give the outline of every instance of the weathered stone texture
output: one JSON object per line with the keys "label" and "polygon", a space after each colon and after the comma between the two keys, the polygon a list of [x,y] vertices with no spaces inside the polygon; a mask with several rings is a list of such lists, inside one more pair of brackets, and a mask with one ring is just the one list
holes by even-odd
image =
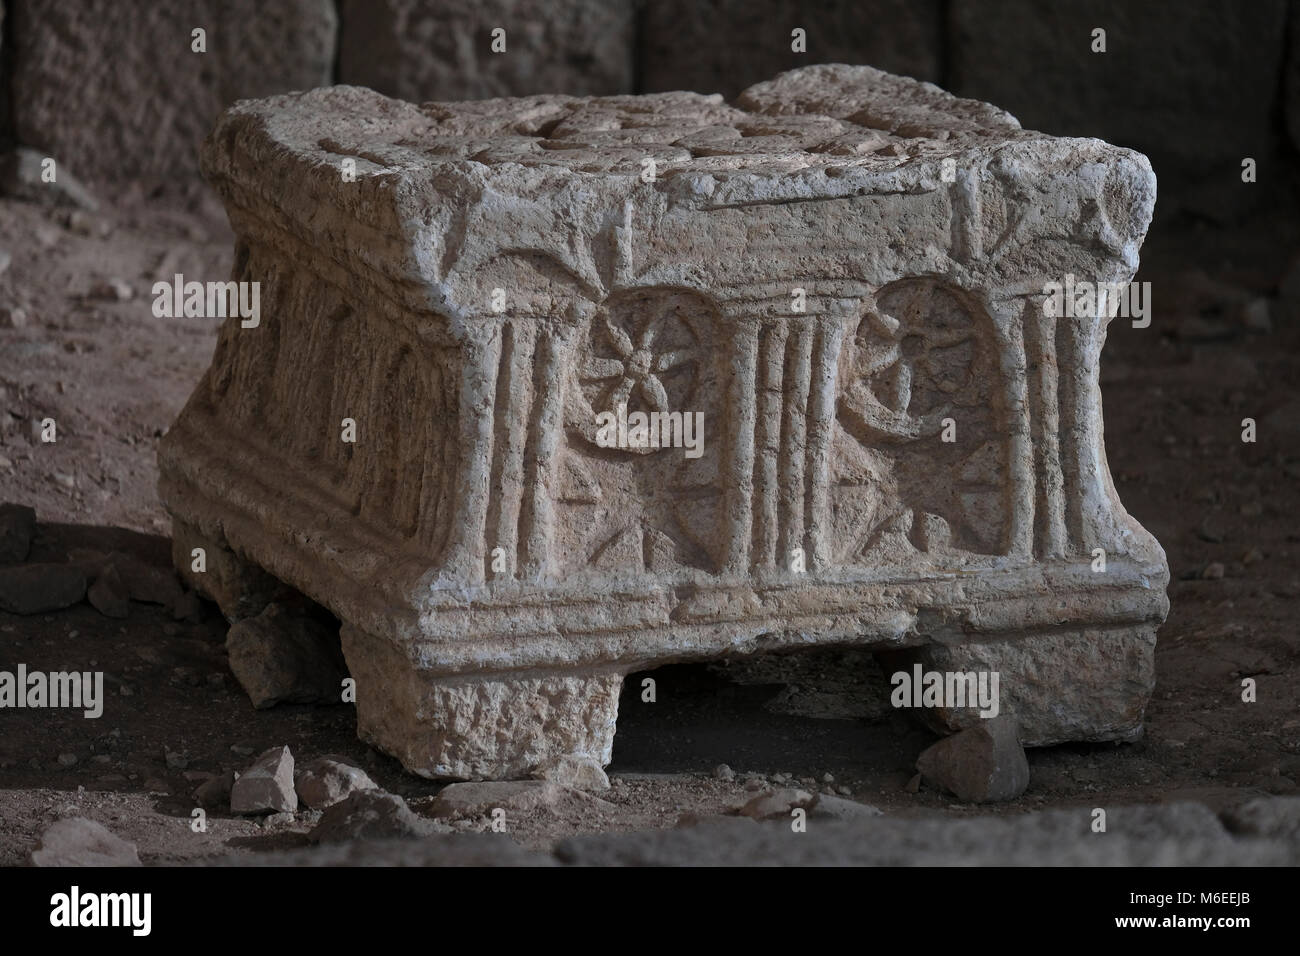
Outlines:
{"label": "weathered stone texture", "polygon": [[941,740],[924,751],[919,757],[916,766],[926,780],[948,791],[969,804],[1011,800],[1020,796],[1029,785],[1030,771],[1018,734],[1016,719],[1006,714],[981,720],[968,728]]}
{"label": "weathered stone texture", "polygon": [[82,817],[70,817],[56,821],[43,832],[31,855],[31,863],[37,867],[133,867],[141,865],[135,845],[118,837],[99,823]]}
{"label": "weathered stone texture", "polygon": [[[658,0],[645,6],[639,37],[642,91],[693,90],[706,93],[718,92],[728,97],[781,71],[822,63],[861,64],[926,81],[940,80],[943,24],[940,0],[825,0],[816,4],[791,0],[717,0],[705,4],[695,0]],[[806,52],[794,52],[792,30],[805,30]]]}
{"label": "weathered stone texture", "polygon": [[0,0],[0,149],[9,142],[11,131],[9,76],[6,68],[5,25],[5,0]]}
{"label": "weathered stone texture", "polygon": [[[239,0],[218,4],[195,0],[169,0],[124,4],[107,0],[11,0],[13,124],[19,142],[50,154],[74,173],[90,182],[113,182],[197,172],[197,149],[220,110],[239,99],[329,84],[336,38],[336,17],[331,0]],[[192,30],[206,30],[206,53],[192,52]]]}
{"label": "weathered stone texture", "polygon": [[[162,444],[160,494],[175,517],[178,562],[200,541],[224,554],[223,608],[259,606],[259,567],[339,616],[363,737],[416,772],[439,777],[526,776],[563,753],[609,761],[621,675],[656,664],[822,646],[877,650],[975,646],[1047,634],[1098,671],[1054,679],[1120,688],[1097,704],[1061,690],[1062,713],[1030,705],[1044,695],[1002,683],[1028,738],[1133,727],[1152,686],[1141,655],[1079,651],[1118,629],[1149,635],[1167,611],[1164,551],[1119,504],[1106,467],[1097,372],[1107,317],[1047,315],[1043,285],[1069,276],[1126,284],[1154,206],[1155,180],[1144,156],[1094,140],[1059,139],[1025,130],[999,109],[866,67],[812,66],[752,87],[734,102],[688,93],[583,99],[559,96],[416,106],[350,86],[241,104],[225,114],[204,149],[204,171],[224,198],[239,241],[233,279],[262,283],[260,325],[224,324],[211,368]],[[702,414],[701,446],[608,445],[598,429],[600,414]],[[1054,687],[1046,659],[1017,670],[1013,654],[1007,669]],[[1106,573],[1091,570],[1094,548],[1108,553]],[[343,419],[355,420],[356,442],[341,441]]]}
{"label": "weathered stone texture", "polygon": [[[999,672],[1001,713],[1015,715],[1021,723],[1021,742],[1028,747],[1048,746],[1070,741],[1130,741],[1140,736],[1145,707],[1154,683],[1155,627],[1148,625],[1129,627],[1060,630],[1030,634],[1010,640],[939,643],[883,656],[888,668],[908,671],[918,661],[926,672]],[[915,711],[931,728],[943,733],[974,727],[984,722],[975,707],[952,709],[941,707]]]}
{"label": "weathered stone texture", "polygon": [[1293,149],[1300,150],[1300,6],[1293,2],[1290,10],[1284,86],[1285,120]]}
{"label": "weathered stone texture", "polygon": [[[1056,133],[1096,136],[1149,153],[1161,175],[1185,184],[1213,177],[1237,181],[1241,159],[1249,155],[1263,161],[1277,150],[1276,119],[1286,32],[1287,0],[1261,0],[1228,8],[1216,0],[1150,0],[1138,4],[1119,0],[1045,4],[1031,0],[954,0],[950,13],[951,87],[960,94],[989,100],[1007,108],[1025,124]],[[1106,30],[1106,53],[1092,53],[1092,30]],[[1254,194],[1238,190],[1237,204],[1249,203]]]}
{"label": "weathered stone texture", "polygon": [[[473,99],[542,93],[597,95],[632,92],[633,86],[634,0],[341,0],[340,82],[369,87],[390,96],[411,101]],[[505,52],[492,53],[493,29],[505,29]]]}

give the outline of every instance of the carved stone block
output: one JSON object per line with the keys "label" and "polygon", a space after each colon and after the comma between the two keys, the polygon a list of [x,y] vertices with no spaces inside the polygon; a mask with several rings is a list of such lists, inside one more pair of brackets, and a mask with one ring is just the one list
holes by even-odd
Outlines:
{"label": "carved stone block", "polygon": [[[210,369],[160,448],[161,496],[176,519],[177,562],[193,584],[214,594],[231,617],[259,613],[275,579],[304,593],[341,617],[361,736],[421,774],[447,778],[518,776],[565,752],[609,762],[621,676],[660,664],[814,646],[858,647],[968,666],[1006,666],[1002,693],[1028,741],[1131,738],[1152,688],[1153,633],[1167,612],[1165,554],[1116,499],[1103,448],[1098,362],[1108,320],[1107,301],[1054,318],[1045,307],[1048,282],[1128,283],[1154,206],[1155,180],[1144,156],[1097,141],[1030,133],[996,108],[865,67],[823,66],[793,71],[749,89],[733,103],[688,93],[582,99],[556,96],[417,106],[346,86],[241,103],[224,114],[204,147],[204,172],[225,200],[238,241],[234,281],[260,283],[260,321],[227,320]],[[209,587],[188,559],[195,546],[217,553],[221,580]],[[961,710],[931,714],[949,728],[963,725]],[[665,427],[649,442],[640,414]]]}

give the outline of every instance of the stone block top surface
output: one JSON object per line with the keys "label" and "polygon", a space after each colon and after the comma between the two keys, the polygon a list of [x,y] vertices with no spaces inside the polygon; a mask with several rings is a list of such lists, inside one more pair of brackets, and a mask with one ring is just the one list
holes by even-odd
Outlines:
{"label": "stone block top surface", "polygon": [[341,264],[356,291],[392,300],[402,311],[451,319],[488,318],[492,289],[528,290],[511,298],[514,314],[562,315],[578,300],[594,304],[622,286],[668,285],[688,288],[763,287],[796,272],[832,283],[809,309],[815,313],[845,294],[834,282],[881,284],[903,273],[945,274],[963,286],[1011,286],[1042,275],[1046,255],[1056,260],[1052,273],[1131,274],[1154,206],[1155,180],[1145,156],[1093,139],[1066,139],[1021,129],[1014,117],[989,104],[957,98],[930,84],[859,66],[821,65],[791,71],[747,89],[730,105],[719,96],[685,93],[579,98],[555,95],[416,105],[345,85],[239,103],[224,114],[204,146],[203,169],[225,200],[237,230]]}
{"label": "stone block top surface", "polygon": [[230,117],[256,118],[267,138],[301,158],[332,161],[351,156],[387,169],[424,169],[469,163],[482,167],[554,167],[578,174],[641,178],[646,158],[655,159],[656,175],[741,172],[773,176],[811,167],[823,172],[850,169],[889,170],[922,156],[946,155],[974,146],[1042,135],[1021,130],[1014,117],[987,103],[954,97],[935,86],[866,67],[819,65],[786,73],[745,90],[732,106],[720,96],[685,92],[595,97],[547,95],[419,105],[393,100],[363,88],[339,86],[237,105]]}

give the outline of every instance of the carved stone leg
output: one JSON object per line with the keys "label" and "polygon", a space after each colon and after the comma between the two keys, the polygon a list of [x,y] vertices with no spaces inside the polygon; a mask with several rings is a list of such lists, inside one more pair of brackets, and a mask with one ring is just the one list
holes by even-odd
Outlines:
{"label": "carved stone leg", "polygon": [[[1048,746],[1069,741],[1129,741],[1141,736],[1143,715],[1154,684],[1155,625],[1145,624],[1136,626],[1059,631],[991,640],[969,640],[953,645],[934,644],[916,649],[879,655],[886,672],[911,669],[919,663],[924,671],[955,672],[998,672],[1000,713],[1016,715],[1020,724],[1023,746]],[[914,713],[935,730],[944,734],[970,727],[981,720],[977,707],[958,708],[918,708]]]}
{"label": "carved stone leg", "polygon": [[572,754],[593,758],[603,766],[611,761],[622,673],[608,670],[583,672],[432,678],[391,642],[344,625],[342,646],[357,688],[358,735],[374,747],[397,758],[407,770],[432,779],[504,779],[526,777],[548,758]]}

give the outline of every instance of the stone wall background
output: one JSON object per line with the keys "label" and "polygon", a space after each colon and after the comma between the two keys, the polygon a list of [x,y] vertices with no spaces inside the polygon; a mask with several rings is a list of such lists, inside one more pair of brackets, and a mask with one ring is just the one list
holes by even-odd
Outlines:
{"label": "stone wall background", "polygon": [[[820,62],[864,63],[938,83],[961,95],[986,99],[1012,112],[1027,126],[1058,134],[1089,135],[1140,149],[1151,157],[1161,181],[1161,218],[1179,211],[1223,223],[1290,199],[1300,147],[1300,0],[926,0],[229,0],[0,0],[0,151],[16,143],[56,157],[72,174],[93,185],[197,176],[195,147],[222,108],[237,99],[333,82],[354,83],[414,101],[541,93],[606,94],[688,89],[730,95],[783,69]],[[1240,190],[1240,160],[1250,156],[1259,162],[1259,189]],[[190,52],[192,28],[207,30],[207,53]],[[1107,30],[1107,53],[1091,52],[1093,27]],[[506,29],[506,53],[491,53],[491,30]],[[806,30],[807,52],[791,52],[791,30]]]}

